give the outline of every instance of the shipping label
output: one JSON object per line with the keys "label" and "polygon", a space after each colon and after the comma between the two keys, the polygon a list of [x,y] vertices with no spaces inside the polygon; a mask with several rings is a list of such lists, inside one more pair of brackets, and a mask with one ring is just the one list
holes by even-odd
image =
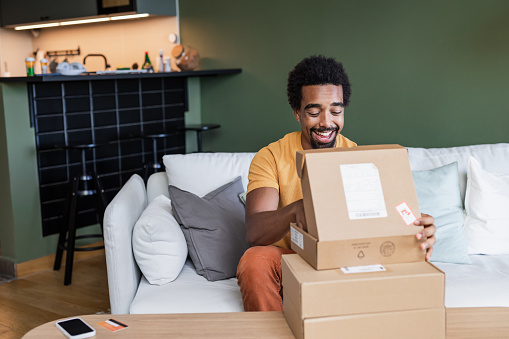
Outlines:
{"label": "shipping label", "polygon": [[351,267],[345,267],[341,268],[341,271],[346,274],[358,273],[379,272],[386,271],[385,267],[379,264],[374,264],[376,265],[355,266]]}
{"label": "shipping label", "polygon": [[348,213],[350,219],[362,219],[387,217],[387,212],[379,172],[376,166],[372,163],[362,163],[360,164],[346,164],[340,165],[341,174],[344,190]]}
{"label": "shipping label", "polygon": [[297,245],[297,246],[303,250],[304,248],[303,239],[303,235],[295,229],[292,226],[291,228],[291,241]]}

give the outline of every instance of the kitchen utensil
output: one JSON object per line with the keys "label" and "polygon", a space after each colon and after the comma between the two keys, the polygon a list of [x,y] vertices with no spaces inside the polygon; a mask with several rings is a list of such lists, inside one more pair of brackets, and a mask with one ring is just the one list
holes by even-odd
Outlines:
{"label": "kitchen utensil", "polygon": [[49,65],[50,72],[52,73],[56,73],[57,71],[58,62],[56,61],[56,57],[52,59]]}
{"label": "kitchen utensil", "polygon": [[82,64],[78,62],[74,62],[70,64],[68,62],[64,61],[64,62],[60,63],[57,68],[56,70],[62,74],[63,75],[78,75],[82,73],[86,72],[86,68]]}

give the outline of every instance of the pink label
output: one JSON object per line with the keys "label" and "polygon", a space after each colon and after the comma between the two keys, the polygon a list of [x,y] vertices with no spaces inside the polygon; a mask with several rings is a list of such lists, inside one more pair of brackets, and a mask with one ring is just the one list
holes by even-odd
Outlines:
{"label": "pink label", "polygon": [[417,219],[414,214],[409,207],[406,202],[402,202],[402,203],[398,205],[395,207],[398,212],[406,224],[408,226],[412,224]]}

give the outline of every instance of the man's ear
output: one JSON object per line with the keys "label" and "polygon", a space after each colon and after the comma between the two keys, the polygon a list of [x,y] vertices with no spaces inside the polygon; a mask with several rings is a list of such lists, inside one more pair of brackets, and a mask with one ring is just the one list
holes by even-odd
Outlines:
{"label": "man's ear", "polygon": [[300,122],[300,115],[299,110],[295,109],[294,110],[294,115],[297,121]]}

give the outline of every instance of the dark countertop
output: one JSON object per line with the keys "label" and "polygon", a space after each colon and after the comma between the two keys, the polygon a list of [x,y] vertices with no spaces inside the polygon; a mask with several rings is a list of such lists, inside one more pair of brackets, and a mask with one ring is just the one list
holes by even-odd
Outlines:
{"label": "dark countertop", "polygon": [[51,82],[93,80],[131,79],[148,78],[175,77],[187,77],[210,76],[234,74],[242,73],[242,69],[238,68],[234,68],[232,69],[224,69],[206,70],[188,71],[178,72],[144,73],[118,74],[103,74],[99,75],[95,74],[84,74],[72,76],[67,76],[54,74],[38,75],[31,77],[0,77],[0,82],[24,82],[28,83]]}

